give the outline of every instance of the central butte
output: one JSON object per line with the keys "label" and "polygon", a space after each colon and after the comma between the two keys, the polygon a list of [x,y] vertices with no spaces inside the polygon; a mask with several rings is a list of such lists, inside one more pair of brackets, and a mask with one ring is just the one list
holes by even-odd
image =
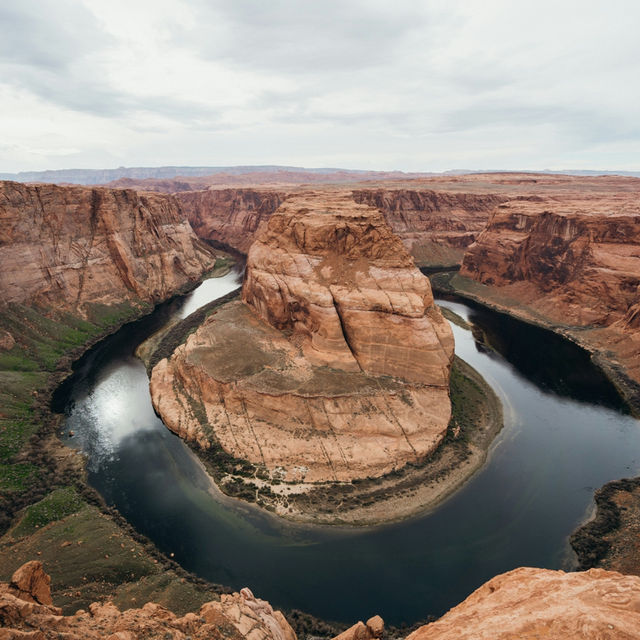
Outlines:
{"label": "central butte", "polygon": [[420,273],[400,240],[392,232],[379,211],[369,205],[355,203],[349,193],[306,193],[287,199],[261,228],[248,256],[242,299],[219,308],[167,359],[160,360],[151,373],[151,393],[155,407],[170,430],[205,449],[221,448],[233,457],[251,462],[270,480],[301,483],[340,482],[380,476],[426,458],[443,440],[450,418],[449,378],[454,348],[452,331],[434,303],[429,280]]}

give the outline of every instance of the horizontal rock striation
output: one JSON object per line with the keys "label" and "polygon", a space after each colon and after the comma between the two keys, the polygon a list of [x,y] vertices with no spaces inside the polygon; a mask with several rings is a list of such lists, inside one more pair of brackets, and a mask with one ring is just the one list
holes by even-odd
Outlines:
{"label": "horizontal rock striation", "polygon": [[218,443],[228,453],[265,467],[273,478],[305,482],[342,481],[383,474],[426,457],[442,441],[450,418],[448,379],[454,350],[451,329],[434,304],[428,280],[417,269],[378,211],[356,203],[347,195],[311,194],[289,198],[271,218],[249,253],[242,302],[235,302],[214,314],[168,359],[162,360],[151,372],[152,401],[170,429],[205,448]]}
{"label": "horizontal rock striation", "polygon": [[246,254],[253,241],[259,225],[277,209],[287,196],[284,192],[265,189],[251,189],[231,188],[177,193],[176,195],[194,230],[199,237],[214,244],[232,248]]}
{"label": "horizontal rock striation", "polygon": [[418,190],[381,188],[354,190],[353,195],[356,202],[376,207],[382,212],[393,232],[401,238],[406,247],[418,262],[430,265],[440,264],[445,265],[460,263],[464,250],[475,241],[479,233],[485,228],[490,214],[507,197],[497,194],[451,193],[422,189]]}
{"label": "horizontal rock striation", "polygon": [[112,304],[128,300],[154,302],[167,298],[200,278],[215,262],[215,256],[194,234],[173,197],[124,190],[46,185],[27,185],[10,182],[0,182],[0,287],[3,292],[3,303],[37,303],[43,306],[83,313],[90,303]]}
{"label": "horizontal rock striation", "polygon": [[597,569],[576,573],[530,568],[519,568],[491,579],[437,621],[421,627],[408,636],[406,640],[469,640],[556,639],[571,640],[599,638],[614,640],[634,640],[640,638],[640,578]]}
{"label": "horizontal rock striation", "polygon": [[639,311],[640,287],[640,209],[635,196],[622,193],[601,195],[596,192],[588,196],[520,197],[499,206],[491,218],[486,229],[465,255],[460,274],[491,286],[516,304],[521,303],[551,322],[563,327],[580,329],[579,340],[584,344],[608,353],[614,365],[620,364],[636,381],[640,381],[640,315]]}

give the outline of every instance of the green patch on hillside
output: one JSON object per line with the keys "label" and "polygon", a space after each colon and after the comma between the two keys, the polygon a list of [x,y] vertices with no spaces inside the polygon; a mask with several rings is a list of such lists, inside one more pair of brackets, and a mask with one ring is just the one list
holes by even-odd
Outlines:
{"label": "green patch on hillside", "polygon": [[18,525],[11,530],[11,535],[16,538],[33,533],[39,528],[79,511],[85,504],[72,486],[57,489],[38,502],[26,508],[25,512]]}
{"label": "green patch on hillside", "polygon": [[178,568],[171,569],[158,560],[157,552],[152,553],[149,547],[127,533],[113,519],[87,503],[72,489],[57,489],[39,502],[26,509],[14,528],[0,539],[0,581],[8,581],[15,570],[25,562],[35,559],[40,560],[51,577],[52,595],[55,603],[70,614],[94,601],[113,597],[121,608],[140,606],[150,598],[181,614],[189,610],[197,610],[202,603],[214,599],[216,592],[212,588],[192,579]]}

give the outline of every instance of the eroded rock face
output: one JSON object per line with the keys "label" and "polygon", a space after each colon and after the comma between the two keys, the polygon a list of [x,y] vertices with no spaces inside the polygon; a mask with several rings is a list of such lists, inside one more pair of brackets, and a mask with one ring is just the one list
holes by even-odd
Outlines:
{"label": "eroded rock face", "polygon": [[[0,584],[0,638],[18,638],[82,640],[86,639],[131,640],[138,638],[164,638],[176,640],[216,638],[234,640],[296,640],[296,634],[280,611],[274,611],[268,602],[255,598],[249,589],[242,589],[240,593],[222,595],[220,601],[212,601],[204,604],[198,612],[179,617],[160,605],[148,603],[139,609],[132,609],[122,612],[110,602],[90,604],[89,611],[79,610],[74,616],[63,616],[60,609],[38,599],[40,591],[37,586],[29,592],[18,590],[12,585]],[[36,570],[48,586],[50,579],[38,562],[29,562],[15,573],[31,577]],[[35,570],[32,565],[39,565]]]}
{"label": "eroded rock face", "polygon": [[231,303],[210,317],[168,360],[160,361],[151,374],[151,392],[154,405],[170,429],[206,448],[216,443],[235,456],[265,467],[273,478],[307,482],[342,481],[381,475],[431,454],[443,438],[450,418],[448,379],[453,353],[453,337],[449,326],[433,302],[429,281],[414,267],[412,259],[375,209],[354,203],[349,194],[312,194],[289,198],[271,218],[249,253],[242,302]]}
{"label": "eroded rock face", "polygon": [[449,193],[425,189],[419,190],[386,188],[371,190],[365,189],[353,191],[353,195],[356,202],[374,206],[380,210],[394,233],[400,237],[408,250],[419,263],[448,265],[459,263],[466,248],[475,241],[479,233],[485,228],[490,214],[498,204],[505,201],[507,197],[497,194]]}
{"label": "eroded rock face", "polygon": [[544,638],[570,640],[598,638],[616,640],[630,640],[640,638],[640,578],[597,569],[576,573],[529,568],[520,568],[496,577],[486,583],[436,622],[424,626],[408,636],[407,640],[502,640]]}
{"label": "eroded rock face", "polygon": [[166,298],[197,279],[216,262],[214,256],[195,235],[173,197],[153,194],[140,195],[133,191],[99,188],[67,187],[0,182],[0,283],[4,303],[39,303],[45,306],[83,313],[87,305],[93,303],[110,304],[127,300],[157,301]]}
{"label": "eroded rock face", "polygon": [[580,337],[584,342],[614,353],[633,378],[640,381],[639,293],[640,289],[640,208],[634,195],[624,194],[602,196],[595,192],[586,197],[571,196],[548,198],[534,196],[517,198],[499,206],[492,216],[486,229],[465,255],[460,274],[499,289],[502,294],[517,302],[521,302],[550,320],[564,326],[585,328]]}
{"label": "eroded rock face", "polygon": [[287,196],[284,192],[266,189],[239,189],[215,189],[182,193],[176,194],[194,230],[199,237],[211,242],[231,247],[243,253],[247,252],[253,241],[259,225],[277,209]]}

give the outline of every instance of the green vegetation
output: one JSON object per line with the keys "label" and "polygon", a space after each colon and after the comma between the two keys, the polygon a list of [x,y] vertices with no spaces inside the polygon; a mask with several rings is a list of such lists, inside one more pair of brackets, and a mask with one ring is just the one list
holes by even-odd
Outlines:
{"label": "green vegetation", "polygon": [[101,336],[150,307],[144,304],[121,303],[113,306],[89,305],[87,310],[88,320],[66,312],[48,310],[35,306],[12,304],[3,307],[0,313],[0,335],[15,343],[9,348],[0,349],[0,531],[7,527],[13,513],[27,503],[43,496],[46,491],[51,489],[51,469],[42,446],[35,446],[35,437],[42,438],[47,430],[44,426],[49,425],[49,433],[53,424],[48,412],[49,393],[70,366],[72,355]]}
{"label": "green vegetation", "polygon": [[79,511],[85,504],[81,498],[73,487],[65,487],[57,489],[38,502],[26,508],[24,515],[17,526],[12,529],[11,533],[13,537],[18,537],[31,534],[39,528]]}
{"label": "green vegetation", "polygon": [[63,607],[64,613],[73,613],[79,608],[87,608],[91,602],[113,596],[116,603],[124,609],[141,605],[150,599],[165,605],[179,614],[198,609],[204,602],[214,599],[218,590],[203,582],[192,579],[177,566],[168,569],[156,550],[141,540],[130,530],[82,499],[73,488],[55,490],[38,503],[27,508],[14,528],[0,539],[0,580],[7,581],[13,572],[26,561],[36,559],[42,561],[52,578],[52,594],[56,604]]}

